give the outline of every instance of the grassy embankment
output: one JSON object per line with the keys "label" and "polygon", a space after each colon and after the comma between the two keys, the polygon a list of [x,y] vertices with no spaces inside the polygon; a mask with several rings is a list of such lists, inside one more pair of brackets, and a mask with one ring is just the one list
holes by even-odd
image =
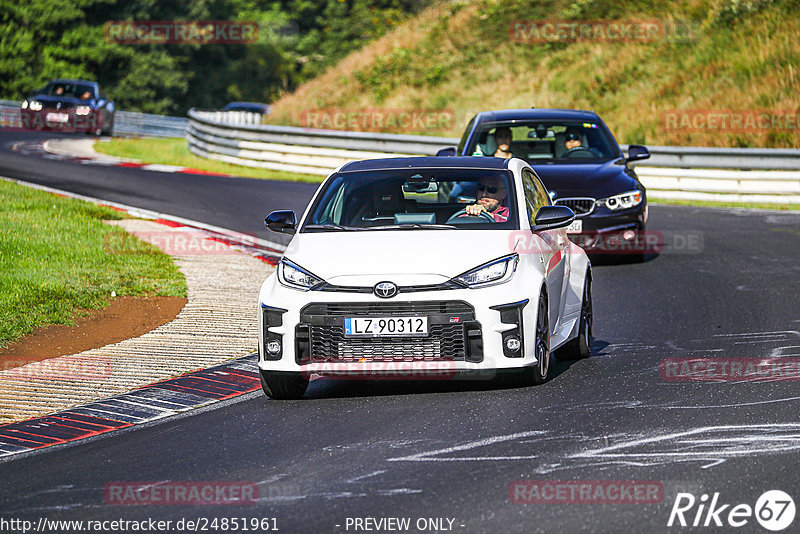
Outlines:
{"label": "grassy embankment", "polygon": [[[767,110],[799,113],[800,49],[796,35],[800,17],[795,0],[725,2],[702,0],[681,0],[618,2],[611,0],[463,0],[439,4],[344,59],[336,66],[273,103],[269,123],[302,126],[308,111],[330,109],[352,111],[381,108],[452,112],[456,120],[442,128],[397,132],[459,136],[471,116],[478,111],[529,106],[592,109],[602,116],[621,143],[689,146],[800,147],[800,125],[781,129],[756,128],[749,132],[727,132],[716,129],[694,132],[668,125],[663,115],[666,111],[721,110]],[[566,43],[520,42],[512,33],[513,22],[567,20],[585,21],[607,20],[654,21],[662,30],[648,42],[590,41]]]}
{"label": "grassy embankment", "polygon": [[[74,199],[70,199],[0,180],[0,277],[0,346],[4,346],[41,326],[52,324],[73,324],[73,317],[106,306],[113,291],[118,296],[186,296],[185,279],[170,257],[151,245],[132,238],[121,229],[105,224],[102,220],[115,220],[124,217],[119,212]],[[125,243],[126,249],[133,253],[122,254],[109,247],[108,243]]]}

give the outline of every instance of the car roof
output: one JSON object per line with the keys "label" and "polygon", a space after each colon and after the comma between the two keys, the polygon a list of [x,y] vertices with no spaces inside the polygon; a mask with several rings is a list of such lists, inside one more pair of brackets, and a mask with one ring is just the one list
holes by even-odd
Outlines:
{"label": "car roof", "polygon": [[67,83],[82,84],[86,84],[95,86],[98,85],[97,82],[93,81],[77,79],[52,79],[49,83]]}
{"label": "car roof", "polygon": [[387,158],[356,161],[345,164],[339,171],[340,173],[373,170],[395,169],[434,168],[462,168],[496,170],[508,168],[508,160],[501,158],[468,156],[460,157],[446,156],[442,157],[430,156],[417,157]]}
{"label": "car roof", "polygon": [[479,122],[502,122],[518,120],[522,121],[535,120],[599,120],[598,115],[592,111],[569,109],[543,108],[524,108],[522,109],[517,109],[497,110],[481,112],[476,115]]}

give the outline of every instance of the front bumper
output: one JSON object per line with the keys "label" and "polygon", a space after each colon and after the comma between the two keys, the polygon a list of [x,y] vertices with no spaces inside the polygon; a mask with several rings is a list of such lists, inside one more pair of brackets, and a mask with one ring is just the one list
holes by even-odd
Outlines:
{"label": "front bumper", "polygon": [[[313,374],[356,377],[421,378],[492,378],[495,370],[517,368],[536,364],[535,349],[536,297],[527,294],[522,278],[498,285],[479,289],[455,289],[404,293],[390,299],[381,299],[373,295],[322,291],[298,291],[282,286],[273,275],[262,285],[259,314],[259,368],[263,371],[297,372],[309,376]],[[424,337],[353,338],[344,335],[344,319],[350,317],[378,317],[383,316],[427,316],[429,334]]]}
{"label": "front bumper", "polygon": [[101,113],[96,110],[92,110],[86,115],[77,115],[74,108],[56,109],[44,108],[37,111],[28,109],[20,111],[20,117],[23,128],[29,130],[48,130],[70,132],[93,132],[100,129],[104,126]]}
{"label": "front bumper", "polygon": [[587,215],[576,217],[583,222],[581,232],[567,234],[571,241],[590,253],[611,253],[640,252],[646,250],[648,245],[645,233],[647,214],[646,201],[640,205],[627,210],[612,211],[604,207],[599,207]]}

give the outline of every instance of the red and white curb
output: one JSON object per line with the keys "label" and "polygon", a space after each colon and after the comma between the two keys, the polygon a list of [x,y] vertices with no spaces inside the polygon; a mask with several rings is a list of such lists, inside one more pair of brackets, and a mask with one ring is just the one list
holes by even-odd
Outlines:
{"label": "red and white curb", "polygon": [[[249,393],[260,388],[257,365],[257,354],[253,353],[223,364],[138,388],[133,391],[40,417],[0,425],[0,461],[12,455],[79,440],[163,418],[196,408]],[[212,243],[221,242],[234,249],[273,265],[277,263],[284,248],[281,244],[179,217],[107,201],[18,180],[0,177],[5,180],[48,192],[59,196],[83,200],[124,212],[134,217],[145,219],[187,232],[194,240],[199,237]]]}

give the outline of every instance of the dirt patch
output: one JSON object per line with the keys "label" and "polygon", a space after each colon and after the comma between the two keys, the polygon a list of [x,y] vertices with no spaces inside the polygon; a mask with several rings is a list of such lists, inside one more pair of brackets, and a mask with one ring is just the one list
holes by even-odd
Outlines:
{"label": "dirt patch", "polygon": [[117,297],[112,300],[110,305],[103,309],[90,311],[89,315],[75,319],[75,326],[55,325],[43,327],[0,350],[0,369],[7,369],[50,358],[72,354],[118,342],[123,340],[140,336],[174,319],[187,302],[187,298],[177,297]]}

